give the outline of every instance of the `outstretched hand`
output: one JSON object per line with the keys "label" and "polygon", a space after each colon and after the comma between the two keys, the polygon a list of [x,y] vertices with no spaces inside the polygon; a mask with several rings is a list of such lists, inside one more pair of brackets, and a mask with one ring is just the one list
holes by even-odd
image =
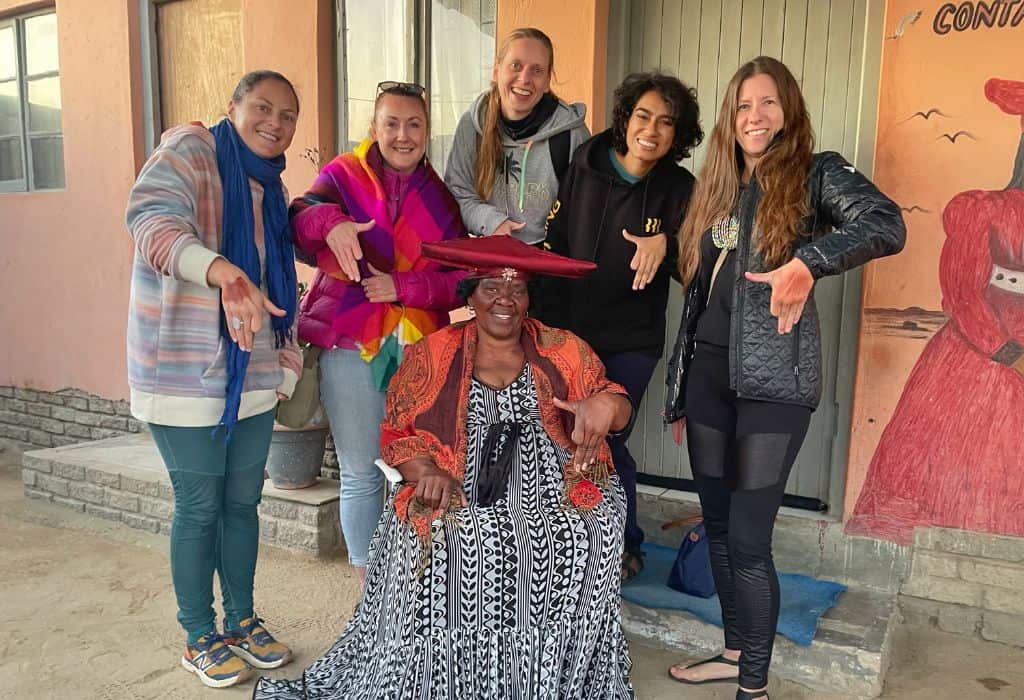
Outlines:
{"label": "outstretched hand", "polygon": [[655,277],[661,264],[666,256],[667,246],[667,236],[663,233],[659,233],[652,236],[636,236],[623,229],[622,234],[626,240],[636,245],[637,249],[630,263],[630,269],[635,270],[635,274],[632,286],[633,291],[644,289]]}
{"label": "outstretched hand", "polygon": [[748,281],[768,284],[771,288],[770,313],[778,319],[778,333],[783,334],[789,333],[800,319],[805,304],[813,288],[814,278],[808,267],[799,258],[795,258],[771,272],[759,273],[746,272],[745,276]]}
{"label": "outstretched hand", "polygon": [[355,282],[360,282],[358,261],[364,257],[358,237],[360,233],[371,230],[375,225],[375,220],[372,219],[363,223],[352,221],[347,221],[334,226],[328,233],[326,237],[326,243],[335,256],[342,271],[349,279]]}
{"label": "outstretched hand", "polygon": [[273,316],[283,317],[287,313],[275,305],[246,275],[242,270],[223,258],[217,258],[207,271],[207,282],[221,289],[221,302],[229,335],[242,351],[251,352],[255,335],[262,329],[264,311]]}

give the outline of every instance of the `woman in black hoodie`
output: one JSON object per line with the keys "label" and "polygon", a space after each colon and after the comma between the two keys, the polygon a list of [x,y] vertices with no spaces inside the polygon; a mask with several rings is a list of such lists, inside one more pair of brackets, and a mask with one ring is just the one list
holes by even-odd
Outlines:
{"label": "woman in black hoodie", "polygon": [[[548,325],[568,329],[587,340],[605,364],[608,378],[625,386],[636,411],[663,350],[669,275],[677,276],[675,232],[681,224],[694,184],[694,176],[678,164],[703,138],[695,92],[673,77],[659,73],[631,73],[616,89],[612,127],[580,145],[560,184],[559,195],[548,217],[545,247],[553,252],[598,263],[597,271],[583,280],[548,280],[541,292],[537,315]],[[620,476],[628,500],[622,579],[627,581],[643,567],[640,548],[644,535],[636,520],[636,463],[626,447],[632,423],[622,433],[609,437],[615,470]]]}

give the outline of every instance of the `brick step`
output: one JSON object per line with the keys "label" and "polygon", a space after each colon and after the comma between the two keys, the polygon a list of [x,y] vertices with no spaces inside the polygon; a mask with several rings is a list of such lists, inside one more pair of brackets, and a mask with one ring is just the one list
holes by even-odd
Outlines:
{"label": "brick step", "polygon": [[918,528],[915,532],[911,571],[901,590],[901,608],[906,618],[920,624],[933,624],[947,632],[1024,647],[1024,538],[938,527]]}
{"label": "brick step", "polygon": [[[773,550],[777,570],[840,582],[850,587],[822,618],[816,638],[807,648],[778,635],[771,668],[774,674],[818,690],[867,698],[876,697],[881,691],[888,660],[890,635],[900,618],[897,596],[910,565],[910,548],[883,541],[847,535],[839,521],[824,515],[783,508],[774,527]],[[712,655],[722,648],[722,630],[681,611],[652,610],[624,602],[624,624],[627,631],[661,646],[677,649],[689,655]],[[682,529],[661,530],[661,524],[701,512],[695,495],[641,484],[638,488],[638,514],[648,541],[676,548],[682,535]]]}
{"label": "brick step", "polygon": [[[911,549],[891,542],[845,534],[842,522],[830,516],[783,507],[774,526],[772,548],[777,570],[844,583],[851,588],[863,588],[896,593],[909,572]],[[638,486],[638,518],[645,535],[645,541],[674,548],[678,547],[684,530],[680,528],[661,530],[661,524],[701,513],[696,494],[642,485]]]}
{"label": "brick step", "polygon": [[[776,636],[771,672],[776,676],[803,684],[815,690],[849,695],[861,698],[875,698],[881,693],[891,647],[891,636],[897,623],[896,594],[862,589],[850,589],[841,595],[837,604],[822,617],[815,639],[809,647],[801,646],[782,636]],[[623,601],[623,625],[628,634],[661,647],[678,650],[684,654],[698,657],[711,656],[721,651],[723,629],[703,622],[685,611],[651,609]]]}
{"label": "brick step", "polygon": [[[108,520],[155,533],[169,534],[173,515],[173,493],[165,466],[148,432],[133,435],[27,452],[23,454],[22,475],[26,497],[48,501]],[[296,490],[281,490],[266,481],[260,506],[260,542],[314,556],[329,556],[343,546],[340,534],[338,504],[338,481],[321,478],[315,486]]]}

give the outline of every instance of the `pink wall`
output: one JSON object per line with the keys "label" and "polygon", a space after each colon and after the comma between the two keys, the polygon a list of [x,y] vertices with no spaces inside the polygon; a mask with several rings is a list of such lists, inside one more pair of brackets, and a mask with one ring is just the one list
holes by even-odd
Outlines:
{"label": "pink wall", "polygon": [[[143,158],[141,48],[137,0],[91,0],[87,2],[57,2],[66,184],[62,192],[0,193],[0,224],[4,248],[0,266],[0,294],[9,302],[0,306],[0,326],[5,336],[0,346],[0,384],[51,390],[74,387],[109,398],[126,398],[125,333],[132,246],[124,225],[124,205]],[[333,26],[332,0],[244,0],[243,35],[246,68],[270,67],[293,79],[302,100],[302,112],[284,180],[293,193],[302,192],[313,179],[314,169],[298,156],[306,146],[321,146],[333,154],[335,125]],[[0,17],[29,11],[39,4],[0,0]]]}
{"label": "pink wall", "polygon": [[[123,223],[124,204],[135,175],[135,149],[130,57],[130,26],[138,26],[136,0],[91,0],[87,2],[57,2],[57,12],[63,117],[66,189],[54,192],[0,194],[3,252],[0,262],[0,289],[6,302],[0,306],[0,328],[5,336],[0,345],[0,384],[53,390],[72,386],[114,399],[127,396],[125,360],[125,310],[127,305],[131,245]],[[22,2],[0,0],[0,17],[32,8]]]}

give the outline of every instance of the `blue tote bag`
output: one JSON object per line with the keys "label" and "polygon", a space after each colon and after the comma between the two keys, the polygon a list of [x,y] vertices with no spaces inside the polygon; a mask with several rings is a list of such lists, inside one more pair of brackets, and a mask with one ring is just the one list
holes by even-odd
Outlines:
{"label": "blue tote bag", "polygon": [[686,594],[708,599],[715,595],[716,591],[711,569],[709,545],[704,524],[701,522],[684,536],[678,550],[676,559],[670,572],[667,584],[670,588]]}

